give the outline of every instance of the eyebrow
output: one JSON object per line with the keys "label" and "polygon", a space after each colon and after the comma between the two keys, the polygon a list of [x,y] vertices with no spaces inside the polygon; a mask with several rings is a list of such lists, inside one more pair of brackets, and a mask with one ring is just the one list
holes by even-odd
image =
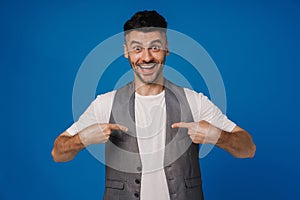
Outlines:
{"label": "eyebrow", "polygon": [[162,41],[159,39],[155,40],[150,42],[152,43],[149,44],[158,43],[162,44]]}
{"label": "eyebrow", "polygon": [[[163,42],[159,39],[158,39],[151,41],[150,44],[157,43],[163,44],[161,43]],[[142,43],[138,41],[134,40],[130,42],[130,45],[137,44],[142,45]]]}
{"label": "eyebrow", "polygon": [[133,41],[130,42],[130,45],[135,44],[143,44],[141,42],[133,40]]}

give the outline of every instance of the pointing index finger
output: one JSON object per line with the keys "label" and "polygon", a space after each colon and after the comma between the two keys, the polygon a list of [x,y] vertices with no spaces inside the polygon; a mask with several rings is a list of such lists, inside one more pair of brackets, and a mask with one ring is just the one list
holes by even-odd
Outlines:
{"label": "pointing index finger", "polygon": [[172,128],[191,128],[192,127],[192,123],[182,122],[178,122],[173,124],[172,123]]}

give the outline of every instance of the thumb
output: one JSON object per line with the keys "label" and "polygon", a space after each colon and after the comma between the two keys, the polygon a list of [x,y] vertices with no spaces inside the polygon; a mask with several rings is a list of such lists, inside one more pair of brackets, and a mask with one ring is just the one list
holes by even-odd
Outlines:
{"label": "thumb", "polygon": [[108,124],[110,129],[115,130],[120,130],[126,132],[128,131],[128,128],[122,125],[118,124]]}

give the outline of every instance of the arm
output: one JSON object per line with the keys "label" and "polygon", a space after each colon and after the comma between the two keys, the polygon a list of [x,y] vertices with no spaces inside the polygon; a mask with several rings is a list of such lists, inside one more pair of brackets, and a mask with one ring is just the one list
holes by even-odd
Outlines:
{"label": "arm", "polygon": [[52,152],[52,156],[55,162],[66,162],[72,160],[77,154],[81,150],[87,146],[91,144],[98,144],[106,142],[109,138],[112,130],[121,130],[126,132],[127,128],[121,125],[117,124],[94,124],[84,129],[77,134],[73,136],[66,132],[63,133],[56,138]]}
{"label": "arm", "polygon": [[225,150],[234,156],[238,158],[250,158],[254,157],[256,149],[256,147],[252,140],[252,138],[248,132],[237,126],[232,130],[234,131],[230,132],[222,131],[220,136],[216,144],[219,147]]}
{"label": "arm", "polygon": [[199,144],[203,144],[207,143],[214,144],[228,152],[234,156],[238,158],[249,158],[254,157],[255,151],[256,151],[256,147],[252,140],[252,138],[249,133],[237,126],[231,132],[227,132],[216,127],[212,125],[206,121],[202,121],[198,122],[194,122],[188,123],[182,122],[176,123],[171,126],[174,128],[188,128],[188,133],[190,137],[193,142]]}
{"label": "arm", "polygon": [[66,132],[61,133],[56,139],[54,143],[54,146],[51,153],[53,158],[55,162],[64,162],[72,160],[80,150],[81,150],[85,147],[81,141],[79,134],[72,136],[68,133]]}

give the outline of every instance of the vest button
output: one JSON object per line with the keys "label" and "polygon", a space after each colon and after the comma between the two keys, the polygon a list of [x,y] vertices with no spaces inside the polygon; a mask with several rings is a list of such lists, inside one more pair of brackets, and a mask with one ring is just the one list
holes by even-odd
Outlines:
{"label": "vest button", "polygon": [[137,199],[139,197],[139,193],[137,192],[135,192],[134,195]]}
{"label": "vest button", "polygon": [[135,183],[138,184],[140,184],[140,180],[139,179],[135,179]]}
{"label": "vest button", "polygon": [[136,171],[140,171],[138,172],[142,171],[142,167],[138,166],[136,169],[138,170]]}

